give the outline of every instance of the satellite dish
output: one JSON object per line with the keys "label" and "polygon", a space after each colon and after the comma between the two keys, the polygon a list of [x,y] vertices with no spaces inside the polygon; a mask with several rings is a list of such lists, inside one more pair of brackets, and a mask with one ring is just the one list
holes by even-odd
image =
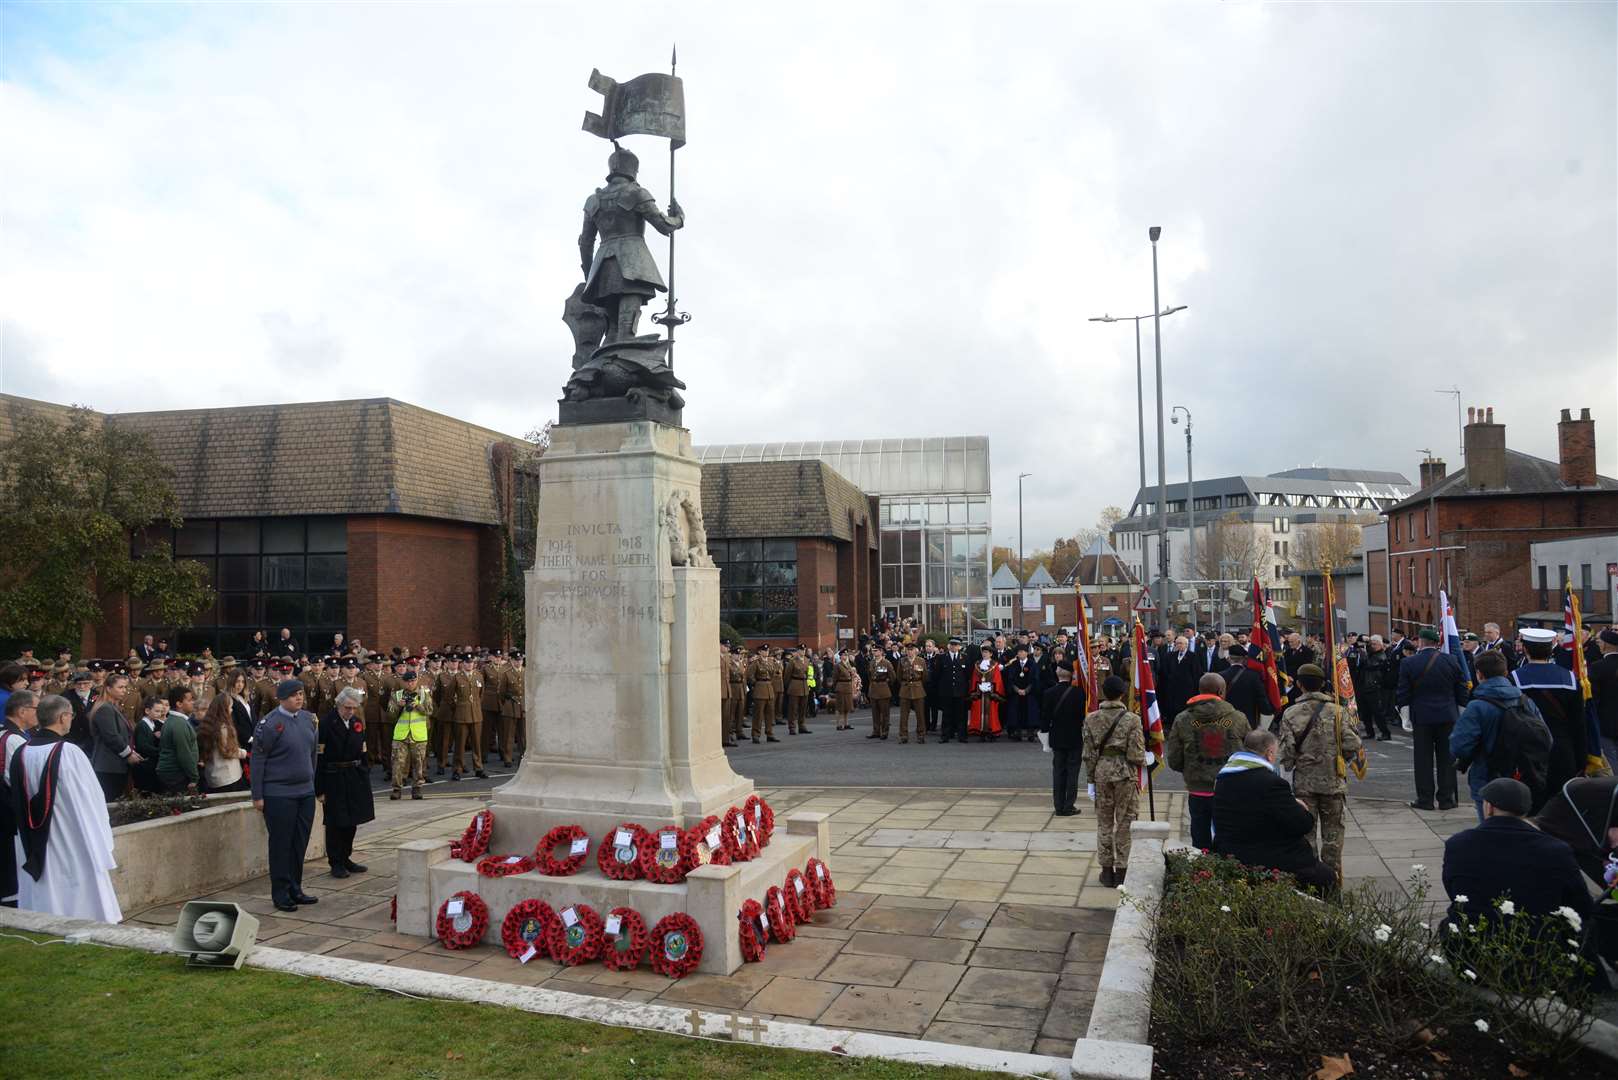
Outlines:
{"label": "satellite dish", "polygon": [[172,940],[173,951],[187,956],[187,966],[239,969],[254,945],[259,924],[257,918],[232,902],[190,901],[182,908]]}

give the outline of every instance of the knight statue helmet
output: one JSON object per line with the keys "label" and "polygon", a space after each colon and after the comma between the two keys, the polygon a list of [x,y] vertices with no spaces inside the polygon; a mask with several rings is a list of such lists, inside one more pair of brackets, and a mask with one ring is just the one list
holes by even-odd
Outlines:
{"label": "knight statue helmet", "polygon": [[617,148],[615,143],[615,149],[609,157],[609,171],[607,179],[611,179],[616,176],[622,176],[633,181],[638,176],[639,161],[637,156],[628,150]]}

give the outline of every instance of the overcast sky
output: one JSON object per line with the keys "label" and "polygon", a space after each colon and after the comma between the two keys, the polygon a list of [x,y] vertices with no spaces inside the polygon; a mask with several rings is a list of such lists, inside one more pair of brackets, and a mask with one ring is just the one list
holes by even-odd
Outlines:
{"label": "overcast sky", "polygon": [[[997,543],[1016,536],[1016,474],[1024,472],[1029,549],[1132,500],[1137,472],[1132,332],[1085,319],[1152,310],[1148,225],[1159,225],[1162,303],[1190,306],[1164,323],[1165,402],[1194,410],[1198,474],[1264,473],[1307,463],[1414,471],[1422,447],[1458,462],[1453,384],[1468,404],[1493,405],[1513,448],[1553,458],[1559,408],[1592,407],[1602,473],[1618,476],[1618,31],[1614,4],[773,5],[624,5],[621,31],[605,5],[0,6],[0,390],[114,410],[391,396],[518,435],[552,417],[572,351],[560,307],[578,278],[576,241],[583,198],[602,181],[608,144],[579,130],[593,65],[619,80],[662,69],[677,38],[690,118],[677,189],[689,220],[677,253],[680,305],[694,316],[676,352],[697,443],[982,433],[991,436]],[[636,136],[646,187],[667,199],[667,144]],[[1156,479],[1150,325],[1146,326],[1149,474]],[[1184,479],[1183,428],[1168,427],[1168,479]]]}

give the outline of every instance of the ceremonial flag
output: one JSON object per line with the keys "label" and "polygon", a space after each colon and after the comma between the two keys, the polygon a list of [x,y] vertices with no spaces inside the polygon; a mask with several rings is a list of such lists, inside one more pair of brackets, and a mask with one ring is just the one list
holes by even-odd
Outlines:
{"label": "ceremonial flag", "polygon": [[678,76],[657,73],[647,74],[622,83],[593,70],[589,80],[590,88],[604,96],[602,114],[586,112],[582,127],[585,131],[609,140],[632,134],[647,134],[670,139],[675,148],[683,146],[686,140],[683,83]]}
{"label": "ceremonial flag", "polygon": [[1275,657],[1279,647],[1279,632],[1274,620],[1273,610],[1269,606],[1262,587],[1255,574],[1253,581],[1253,598],[1254,620],[1249,643],[1261,650],[1258,657],[1249,656],[1246,666],[1260,673],[1264,680],[1264,684],[1272,715],[1279,717],[1283,709],[1283,699]]}
{"label": "ceremonial flag", "polygon": [[1595,752],[1587,754],[1586,775],[1610,775],[1610,768],[1605,768],[1605,759],[1598,749],[1602,746],[1599,720],[1594,702],[1583,648],[1584,640],[1580,607],[1569,577],[1564,583],[1564,631],[1571,644],[1571,668],[1581,692],[1584,704],[1587,746],[1593,748]]}
{"label": "ceremonial flag", "polygon": [[1440,632],[1443,639],[1443,651],[1455,656],[1462,667],[1468,690],[1472,688],[1475,682],[1475,677],[1469,656],[1462,647],[1453,607],[1449,602],[1446,591],[1439,589],[1439,607],[1441,614]]}
{"label": "ceremonial flag", "polygon": [[[1326,570],[1323,575],[1325,609],[1328,615],[1325,620],[1324,649],[1331,665],[1330,673],[1335,701],[1343,707],[1350,723],[1358,726],[1359,721],[1352,679],[1346,656],[1341,653],[1338,643],[1335,622],[1335,601],[1333,580],[1330,571]],[[1363,746],[1352,762],[1346,762],[1343,755],[1341,735],[1342,720],[1335,726],[1337,759],[1336,764],[1338,777],[1344,777],[1347,769],[1352,769],[1358,779],[1364,780],[1366,768]]]}
{"label": "ceremonial flag", "polygon": [[[1137,616],[1134,622],[1133,637],[1133,648],[1135,669],[1134,680],[1137,707],[1143,723],[1143,731],[1148,749],[1160,758],[1164,742],[1164,737],[1153,672],[1146,658],[1147,647],[1144,627]],[[1139,787],[1144,788],[1146,784],[1146,773],[1143,767],[1137,770]]]}
{"label": "ceremonial flag", "polygon": [[1099,706],[1098,689],[1092,662],[1091,641],[1083,595],[1077,583],[1075,583],[1078,638],[1076,673],[1082,680],[1087,696],[1088,708],[1093,709]]}

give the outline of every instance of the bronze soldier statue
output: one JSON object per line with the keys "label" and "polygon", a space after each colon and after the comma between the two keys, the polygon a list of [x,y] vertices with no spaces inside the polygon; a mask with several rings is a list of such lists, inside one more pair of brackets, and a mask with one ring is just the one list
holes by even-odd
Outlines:
{"label": "bronze soldier statue", "polygon": [[604,345],[635,338],[641,306],[667,288],[643,237],[648,223],[664,236],[684,227],[684,216],[677,202],[670,201],[668,215],[659,210],[653,196],[637,183],[639,158],[616,145],[608,164],[607,185],[596,190],[585,202],[583,227],[578,241],[585,282],[582,300],[607,311]]}

